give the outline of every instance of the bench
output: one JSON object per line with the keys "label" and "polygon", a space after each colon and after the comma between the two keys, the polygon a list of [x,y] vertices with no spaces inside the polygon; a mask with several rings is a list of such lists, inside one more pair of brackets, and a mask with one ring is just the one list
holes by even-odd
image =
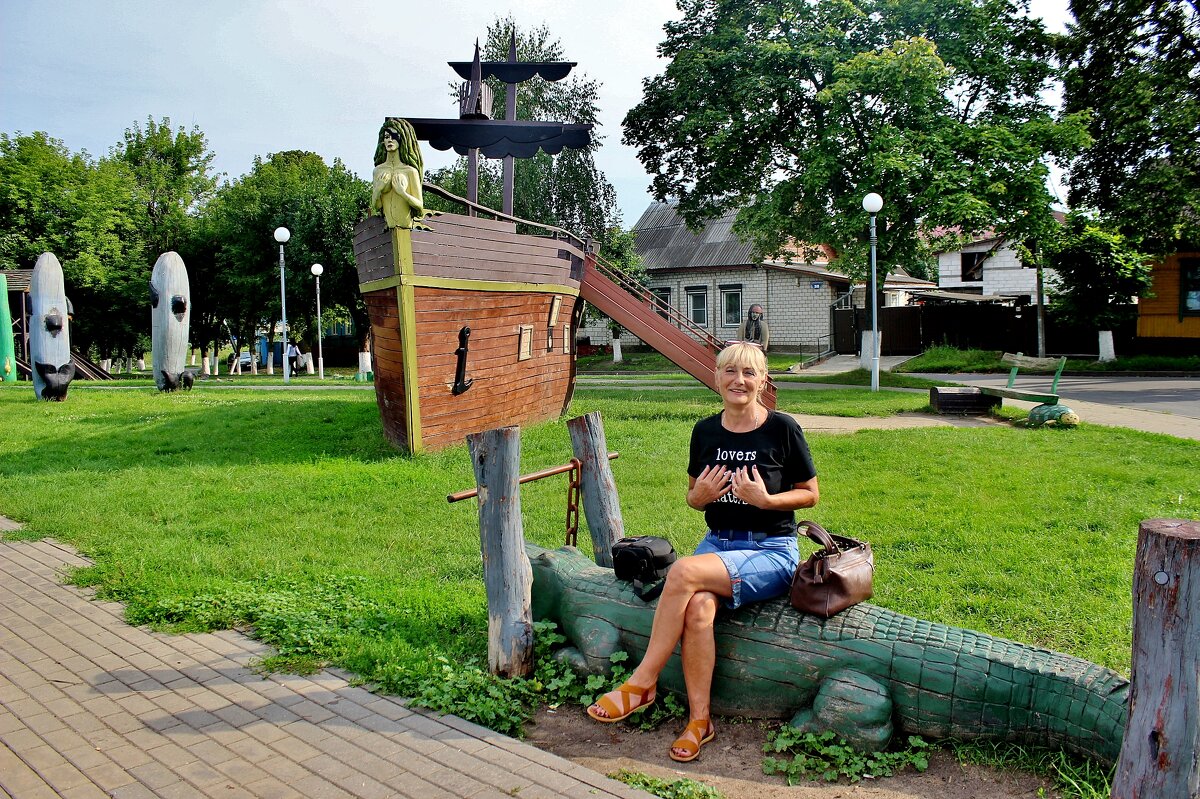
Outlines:
{"label": "bench", "polygon": [[[1057,386],[1066,362],[1066,357],[1056,358],[1039,358],[1020,354],[1003,353],[1001,361],[1012,367],[1006,387],[1002,388],[988,387],[934,387],[930,389],[930,405],[940,414],[985,414],[1002,405],[1002,398],[1007,398],[1040,403],[1028,413],[1027,426],[1037,426],[1053,421],[1065,426],[1072,426],[1078,423],[1078,416],[1067,406],[1060,404]],[[1049,392],[1037,392],[1013,388],[1020,368],[1046,370],[1054,370]]]}
{"label": "bench", "polygon": [[[1004,353],[1001,358],[1002,362],[1012,366],[1006,388],[980,387],[980,392],[987,395],[1033,402],[1049,405],[1057,405],[1060,397],[1056,392],[1058,383],[1067,360],[1065,356],[1057,359],[1026,356],[1021,353]],[[1017,390],[1012,387],[1020,368],[1046,370],[1055,369],[1049,393],[1045,393]]]}

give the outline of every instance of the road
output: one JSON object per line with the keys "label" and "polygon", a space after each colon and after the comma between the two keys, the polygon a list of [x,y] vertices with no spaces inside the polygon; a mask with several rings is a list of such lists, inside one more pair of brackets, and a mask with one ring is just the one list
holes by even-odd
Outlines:
{"label": "road", "polygon": [[[1067,405],[1073,400],[1158,412],[1200,419],[1200,377],[1147,377],[1096,375],[1082,376],[1066,375],[1061,378],[1058,385],[1058,393]],[[979,386],[1005,387],[1008,374],[940,374],[914,373],[914,375],[932,380]],[[1014,388],[1042,392],[1048,391],[1051,377],[1047,375],[1024,376],[1018,373]]]}

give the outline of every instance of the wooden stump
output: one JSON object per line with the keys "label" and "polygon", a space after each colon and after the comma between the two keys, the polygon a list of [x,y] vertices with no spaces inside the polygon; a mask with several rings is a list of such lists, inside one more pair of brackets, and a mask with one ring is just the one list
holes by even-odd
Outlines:
{"label": "wooden stump", "polygon": [[569,420],[567,424],[575,456],[581,463],[581,491],[583,508],[592,540],[595,563],[612,569],[612,544],[624,537],[623,524],[615,482],[611,470],[601,416],[599,412],[592,412]]}
{"label": "wooden stump", "polygon": [[520,429],[510,426],[467,436],[478,488],[478,509],[485,584],[488,604],[488,657],[490,672],[503,677],[528,676],[533,670],[533,623],[531,607],[532,570],[524,548],[519,487]]}
{"label": "wooden stump", "polygon": [[1112,799],[1195,799],[1200,796],[1200,620],[1200,521],[1150,519],[1140,524],[1133,587],[1133,654],[1129,716],[1111,793]]}

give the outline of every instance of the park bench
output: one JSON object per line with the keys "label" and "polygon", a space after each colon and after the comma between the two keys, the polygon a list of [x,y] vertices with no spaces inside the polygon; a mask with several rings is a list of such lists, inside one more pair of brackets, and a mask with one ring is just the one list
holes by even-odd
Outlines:
{"label": "park bench", "polygon": [[[1004,398],[1040,403],[1029,413],[1028,425],[1038,426],[1048,421],[1055,421],[1065,424],[1075,424],[1079,419],[1073,411],[1060,403],[1057,387],[1067,358],[1042,358],[1027,356],[1021,353],[1003,353],[1001,361],[1011,367],[1006,387],[968,387],[964,388],[936,387],[930,389],[930,404],[938,413],[963,414],[984,414],[1001,405]],[[1054,372],[1048,393],[1014,388],[1014,383],[1021,368],[1049,371],[1053,368]]]}

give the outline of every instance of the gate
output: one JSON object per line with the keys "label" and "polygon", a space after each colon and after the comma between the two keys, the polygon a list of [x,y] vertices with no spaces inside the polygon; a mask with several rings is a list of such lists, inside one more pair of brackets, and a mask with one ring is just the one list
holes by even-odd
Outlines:
{"label": "gate", "polygon": [[[922,352],[922,308],[914,306],[890,306],[877,309],[881,343],[881,355],[915,355]],[[871,330],[870,310],[860,308],[840,308],[833,311],[834,347],[839,354],[858,354],[861,342],[861,332]]]}

